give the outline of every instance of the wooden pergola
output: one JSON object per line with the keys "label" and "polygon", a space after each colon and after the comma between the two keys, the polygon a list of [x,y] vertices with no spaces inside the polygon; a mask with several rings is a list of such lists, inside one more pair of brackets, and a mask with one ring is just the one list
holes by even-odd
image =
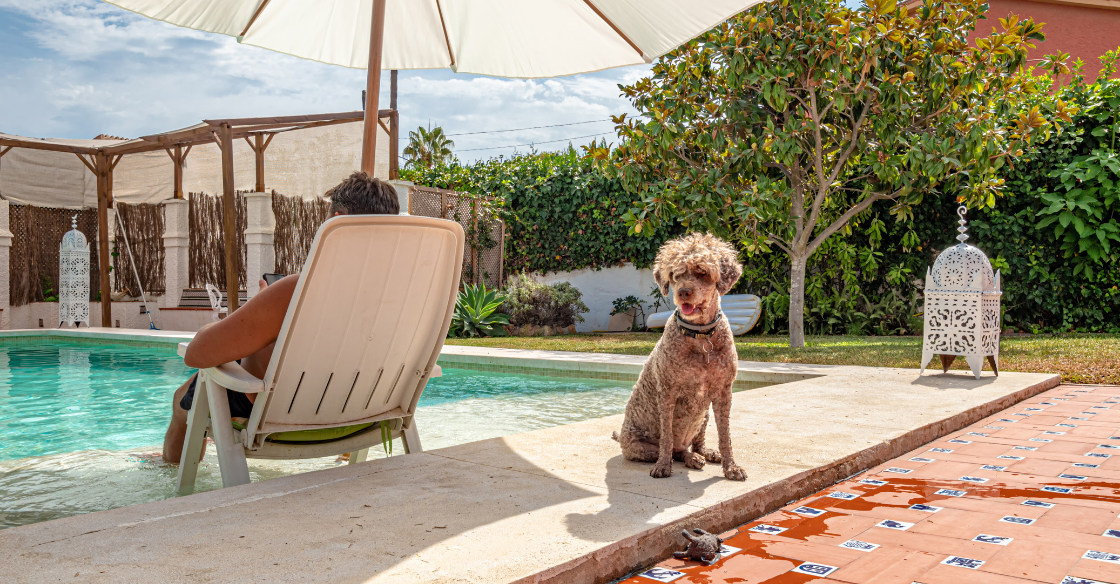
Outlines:
{"label": "wooden pergola", "polygon": [[[272,117],[205,120],[200,124],[184,129],[101,146],[85,146],[69,144],[64,140],[35,139],[0,134],[0,158],[15,147],[75,154],[97,179],[98,247],[102,314],[101,325],[109,328],[112,322],[109,274],[108,210],[113,207],[113,170],[124,155],[165,150],[173,162],[174,198],[183,199],[183,166],[192,146],[213,143],[220,147],[222,160],[225,256],[228,308],[231,313],[238,308],[239,296],[236,239],[236,215],[233,146],[235,140],[244,139],[255,153],[256,192],[265,192],[265,151],[277,133],[364,121],[365,115],[363,111],[341,113]],[[398,179],[398,113],[392,109],[378,110],[377,123],[390,137],[389,178]]]}

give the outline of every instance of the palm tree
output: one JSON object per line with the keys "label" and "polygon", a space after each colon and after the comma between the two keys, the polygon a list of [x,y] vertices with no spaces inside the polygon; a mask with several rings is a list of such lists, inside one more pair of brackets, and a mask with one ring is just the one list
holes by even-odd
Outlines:
{"label": "palm tree", "polygon": [[409,142],[402,153],[406,160],[406,165],[419,166],[430,168],[435,165],[441,165],[454,157],[451,148],[455,147],[454,142],[448,139],[440,126],[426,129],[422,126],[413,131],[409,131]]}

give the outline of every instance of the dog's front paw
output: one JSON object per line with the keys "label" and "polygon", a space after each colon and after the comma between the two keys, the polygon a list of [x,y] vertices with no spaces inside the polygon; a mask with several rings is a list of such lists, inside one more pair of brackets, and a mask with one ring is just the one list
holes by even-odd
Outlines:
{"label": "dog's front paw", "polygon": [[699,455],[703,456],[706,461],[712,463],[722,463],[722,457],[719,452],[713,449],[709,448],[704,448],[699,451]]}
{"label": "dog's front paw", "polygon": [[667,463],[663,463],[658,462],[654,466],[649,475],[654,478],[663,478],[670,477],[672,473],[672,466],[671,462]]}
{"label": "dog's front paw", "polygon": [[691,452],[687,452],[684,456],[683,460],[686,467],[698,470],[702,469],[705,465],[704,457],[699,454]]}
{"label": "dog's front paw", "polygon": [[732,463],[724,466],[724,474],[726,478],[730,480],[741,481],[746,481],[747,475],[743,469],[736,464]]}

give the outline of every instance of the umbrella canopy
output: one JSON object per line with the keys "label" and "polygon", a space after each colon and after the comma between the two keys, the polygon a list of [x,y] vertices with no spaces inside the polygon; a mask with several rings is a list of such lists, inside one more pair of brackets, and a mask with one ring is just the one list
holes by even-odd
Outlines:
{"label": "umbrella canopy", "polygon": [[[648,63],[761,0],[389,0],[385,2],[383,51],[379,69],[452,69],[457,72],[515,78],[542,78],[590,72],[616,67]],[[374,0],[105,0],[110,3],[151,18],[194,29],[234,36],[242,43],[321,62],[355,68],[368,68]]]}

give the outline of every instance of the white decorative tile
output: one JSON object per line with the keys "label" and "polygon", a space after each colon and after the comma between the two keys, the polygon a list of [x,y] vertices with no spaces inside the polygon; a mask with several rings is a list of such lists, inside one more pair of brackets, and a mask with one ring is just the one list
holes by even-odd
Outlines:
{"label": "white decorative tile", "polygon": [[959,477],[959,480],[967,482],[976,483],[986,483],[990,479],[980,477],[970,476],[965,476]]}
{"label": "white decorative tile", "polygon": [[826,511],[805,506],[801,506],[791,511],[794,513],[808,517],[816,517],[821,515],[825,513]]}
{"label": "white decorative tile", "polygon": [[1044,486],[1040,489],[1045,492],[1049,492],[1063,494],[1069,494],[1073,492],[1072,488],[1065,487],[1049,486]]}
{"label": "white decorative tile", "polygon": [[1021,505],[1042,508],[1052,508],[1056,505],[1054,503],[1032,500],[1026,500],[1021,503]]}
{"label": "white decorative tile", "polygon": [[838,570],[838,567],[830,566],[812,562],[806,562],[791,570],[791,572],[815,576],[823,578]]}
{"label": "white decorative tile", "polygon": [[889,529],[905,531],[914,525],[913,523],[902,522],[893,520],[883,520],[875,526]]}
{"label": "white decorative tile", "polygon": [[880,547],[880,544],[869,543],[856,540],[849,540],[838,545],[840,547],[865,552],[870,552]]}
{"label": "white decorative tile", "polygon": [[1086,559],[1105,562],[1115,564],[1120,564],[1120,555],[1104,552],[1089,550],[1082,557]]}
{"label": "white decorative tile", "polygon": [[655,567],[639,574],[637,576],[664,583],[671,582],[686,575],[685,573],[665,568]]}
{"label": "white decorative tile", "polygon": [[914,504],[907,508],[909,509],[931,513],[936,513],[944,508],[940,507],[932,506],[924,504]]}
{"label": "white decorative tile", "polygon": [[984,465],[980,467],[981,470],[996,471],[1000,472],[1005,471],[1008,467],[1004,466],[994,465]]}
{"label": "white decorative tile", "polygon": [[1004,546],[1008,545],[1013,539],[1009,537],[997,536],[984,534],[980,534],[971,540],[978,542]]}
{"label": "white decorative tile", "polygon": [[787,528],[765,524],[761,524],[748,529],[751,532],[774,535],[779,534],[789,529]]}
{"label": "white decorative tile", "polygon": [[958,556],[951,556],[941,562],[942,564],[966,568],[975,570],[982,566],[985,562],[981,560],[966,558]]}
{"label": "white decorative tile", "polygon": [[837,499],[846,500],[852,500],[860,496],[857,494],[842,492],[838,491],[834,491],[826,495],[826,497]]}
{"label": "white decorative tile", "polygon": [[1010,523],[1021,525],[1030,525],[1034,524],[1036,520],[1030,518],[1014,516],[1005,516],[998,520],[1001,522]]}
{"label": "white decorative tile", "polygon": [[967,493],[966,491],[960,490],[944,489],[940,489],[933,494],[954,497],[964,497]]}

